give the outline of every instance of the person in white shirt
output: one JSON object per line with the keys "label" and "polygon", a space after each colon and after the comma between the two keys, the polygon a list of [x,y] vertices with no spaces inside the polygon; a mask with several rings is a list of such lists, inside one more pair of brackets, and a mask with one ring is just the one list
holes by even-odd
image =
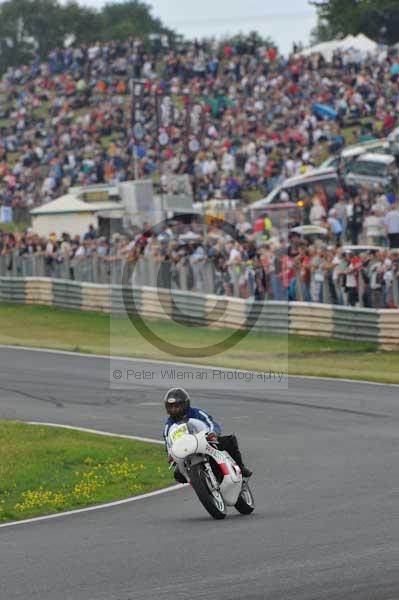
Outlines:
{"label": "person in white shirt", "polygon": [[252,230],[252,225],[247,220],[246,222],[245,215],[241,213],[238,217],[238,221],[236,225],[236,228],[238,232],[242,235],[244,235],[251,230]]}
{"label": "person in white shirt", "polygon": [[321,203],[320,199],[316,196],[314,196],[312,202],[313,203],[312,207],[310,211],[309,219],[311,224],[316,226],[320,226],[321,220],[321,218],[326,216],[326,213],[324,208]]}
{"label": "person in white shirt", "polygon": [[240,245],[241,244],[237,243],[235,245],[231,245],[230,248],[229,257],[227,262],[229,266],[233,266],[241,262],[241,256]]}
{"label": "person in white shirt", "polygon": [[383,269],[384,291],[384,306],[388,308],[394,305],[393,291],[392,287],[394,276],[393,267],[393,263],[390,258],[386,257],[383,263]]}
{"label": "person in white shirt", "polygon": [[371,210],[369,215],[366,218],[364,222],[364,227],[366,231],[367,241],[368,245],[378,245],[380,238],[383,233],[382,221],[381,217],[377,216],[374,210]]}
{"label": "person in white shirt", "polygon": [[216,160],[211,156],[213,155],[208,155],[206,160],[202,163],[202,171],[204,175],[211,175],[217,172],[218,168],[218,166]]}
{"label": "person in white shirt", "polygon": [[196,292],[205,293],[205,283],[203,265],[206,259],[205,252],[203,246],[198,245],[190,257],[190,262],[193,273],[194,281],[194,287]]}
{"label": "person in white shirt", "polygon": [[226,173],[233,172],[235,169],[235,157],[226,150],[223,155],[221,163],[221,167],[223,171],[228,172]]}
{"label": "person in white shirt", "polygon": [[334,287],[336,296],[339,304],[344,304],[343,299],[342,290],[340,284],[341,266],[343,262],[342,253],[342,248],[338,248],[332,260],[333,269],[332,272],[332,280]]}
{"label": "person in white shirt", "polygon": [[296,165],[293,159],[291,158],[290,158],[285,161],[285,167],[287,175],[287,177],[291,177],[295,175],[296,173]]}
{"label": "person in white shirt", "polygon": [[385,229],[388,236],[390,248],[399,248],[399,210],[397,204],[393,204],[389,212],[385,215],[384,220]]}
{"label": "person in white shirt", "polygon": [[90,46],[88,49],[88,56],[90,61],[93,61],[98,56],[100,49],[98,45],[93,45],[95,46]]}
{"label": "person in white shirt", "polygon": [[383,271],[383,263],[381,259],[381,254],[373,250],[369,253],[371,254],[371,259],[368,266],[368,274],[370,282],[371,298],[372,308],[382,308],[382,293]]}
{"label": "person in white shirt", "polygon": [[346,274],[346,290],[348,294],[348,304],[351,306],[355,306],[359,300],[358,289],[358,276],[359,270],[358,265],[354,256],[352,252],[347,252],[347,260],[348,264],[345,272]]}
{"label": "person in white shirt", "polygon": [[75,258],[82,258],[86,256],[86,248],[83,242],[81,242],[74,255]]}
{"label": "person in white shirt", "polygon": [[374,188],[377,195],[375,199],[374,203],[371,208],[378,214],[379,213],[385,214],[385,212],[389,209],[390,205],[386,195],[383,190],[382,186],[379,184],[375,184]]}

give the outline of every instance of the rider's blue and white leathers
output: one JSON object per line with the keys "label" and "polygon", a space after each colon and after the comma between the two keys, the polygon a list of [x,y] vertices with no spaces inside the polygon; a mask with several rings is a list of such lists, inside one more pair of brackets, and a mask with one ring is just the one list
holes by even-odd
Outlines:
{"label": "rider's blue and white leathers", "polygon": [[[187,421],[189,419],[195,419],[201,421],[206,425],[210,432],[214,432],[218,435],[221,435],[221,427],[217,422],[213,420],[212,416],[207,413],[201,409],[190,407],[183,421]],[[166,445],[167,441],[167,437],[171,426],[180,420],[173,419],[172,417],[169,417],[165,423],[163,434],[164,439]]]}
{"label": "rider's blue and white leathers", "polygon": [[[218,437],[220,451],[226,450],[239,466],[244,476],[248,477],[253,473],[244,466],[240,450],[239,450],[237,438],[234,434],[222,436],[221,426],[217,422],[213,420],[213,417],[201,409],[190,407],[183,419],[174,419],[170,417],[166,420],[163,433],[166,451],[169,454],[168,442],[167,442],[169,431],[172,425],[181,422],[186,422],[190,420],[191,424],[195,430],[199,431],[203,428],[207,428],[209,432],[214,432]],[[186,479],[179,471],[178,467],[175,467],[174,475],[176,480],[180,483],[185,483]]]}

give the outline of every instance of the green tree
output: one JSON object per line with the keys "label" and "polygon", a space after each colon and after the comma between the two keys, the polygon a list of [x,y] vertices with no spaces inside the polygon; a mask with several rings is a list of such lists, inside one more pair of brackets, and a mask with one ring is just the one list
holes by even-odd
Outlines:
{"label": "green tree", "polygon": [[38,52],[43,58],[47,55],[50,49],[62,45],[67,31],[64,19],[64,8],[55,0],[8,0],[0,5],[0,64],[3,69],[11,65],[22,65],[30,60],[34,52]]}
{"label": "green tree", "polygon": [[151,7],[139,0],[126,0],[128,1],[113,2],[106,4],[101,11],[102,26],[101,39],[125,39],[131,36],[146,38],[149,34],[160,33],[164,33],[173,36],[173,32],[165,27],[162,23],[160,19],[154,17],[151,13]]}
{"label": "green tree", "polygon": [[241,32],[233,36],[226,37],[222,39],[220,46],[221,47],[225,45],[235,45],[239,53],[246,53],[251,51],[251,49],[261,47],[259,46],[273,47],[278,48],[270,36],[263,38],[258,32],[252,31],[251,33],[245,34]]}
{"label": "green tree", "polygon": [[313,33],[313,41],[323,41],[343,37],[349,34],[355,35],[362,33],[378,42],[393,44],[399,41],[399,0],[311,0],[310,4],[316,7],[318,15],[318,24]]}
{"label": "green tree", "polygon": [[27,8],[24,0],[6,1],[0,7],[0,62],[2,70],[10,65],[18,65],[28,59],[31,54],[35,49],[35,40],[32,39],[26,28],[26,22],[23,16],[23,11]]}
{"label": "green tree", "polygon": [[63,19],[65,35],[70,35],[72,34],[77,42],[92,42],[98,40],[102,25],[101,14],[94,9],[79,5],[76,0],[70,0],[63,8]]}
{"label": "green tree", "polygon": [[0,74],[9,66],[16,66],[29,63],[36,51],[42,59],[47,57],[50,50],[64,45],[65,38],[72,34],[77,43],[88,42],[99,40],[122,40],[132,36],[148,38],[149,34],[159,34],[166,33],[173,40],[174,32],[166,28],[159,19],[153,17],[149,6],[138,0],[131,0],[108,3],[100,11],[79,5],[76,0],[70,0],[63,6],[59,0],[7,0],[0,4]]}

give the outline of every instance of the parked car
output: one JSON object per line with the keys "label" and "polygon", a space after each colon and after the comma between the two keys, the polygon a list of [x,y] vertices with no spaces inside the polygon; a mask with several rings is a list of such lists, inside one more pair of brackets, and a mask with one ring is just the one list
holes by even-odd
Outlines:
{"label": "parked car", "polygon": [[345,148],[338,154],[327,159],[321,166],[321,168],[331,168],[340,169],[341,173],[344,174],[348,171],[352,162],[362,155],[371,152],[376,153],[391,154],[391,143],[386,139],[374,139],[374,140],[352,145]]}
{"label": "parked car", "polygon": [[395,159],[392,155],[379,153],[365,153],[360,156],[350,164],[350,167],[344,177],[345,182],[347,186],[356,186],[358,185],[371,186],[379,184],[386,188],[394,185],[397,178],[398,173]]}

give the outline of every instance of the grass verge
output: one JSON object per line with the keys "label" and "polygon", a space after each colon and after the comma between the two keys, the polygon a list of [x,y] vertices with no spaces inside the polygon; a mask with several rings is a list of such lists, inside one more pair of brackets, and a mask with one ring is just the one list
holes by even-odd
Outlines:
{"label": "grass verge", "polygon": [[0,421],[0,523],[76,509],[121,499],[166,487],[173,483],[167,463],[163,446],[145,442],[109,437],[60,428],[30,425],[8,421]]}
{"label": "grass verge", "polygon": [[[172,356],[157,349],[141,336],[125,317],[115,317],[93,312],[79,312],[43,307],[2,304],[0,308],[0,343],[92,353],[184,362],[262,371],[279,370],[291,374],[338,377],[389,383],[399,383],[399,352],[388,352],[378,351],[373,343],[329,339],[316,337],[290,336],[251,332],[238,344],[229,350],[207,359],[195,359]],[[152,330],[164,339],[183,346],[215,344],[231,334],[231,330],[186,327],[159,320],[148,320]]]}

